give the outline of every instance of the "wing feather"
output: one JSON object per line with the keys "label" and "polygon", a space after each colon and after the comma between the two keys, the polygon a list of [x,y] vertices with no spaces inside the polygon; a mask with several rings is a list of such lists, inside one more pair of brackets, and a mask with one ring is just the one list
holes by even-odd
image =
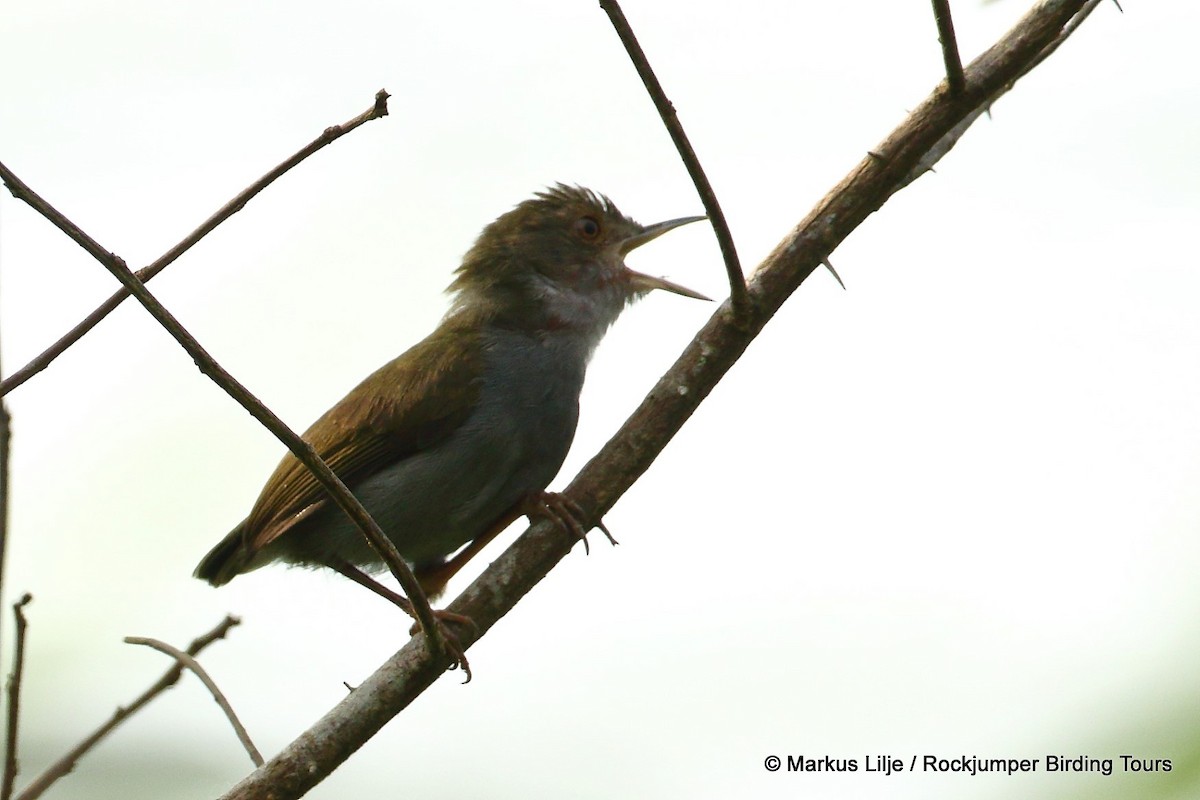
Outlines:
{"label": "wing feather", "polygon": [[[427,338],[371,375],[313,424],[303,436],[343,482],[352,487],[359,480],[448,438],[467,418],[478,402],[481,348],[478,336],[445,324]],[[312,473],[289,452],[268,480],[242,530],[246,557],[263,549],[331,499]]]}

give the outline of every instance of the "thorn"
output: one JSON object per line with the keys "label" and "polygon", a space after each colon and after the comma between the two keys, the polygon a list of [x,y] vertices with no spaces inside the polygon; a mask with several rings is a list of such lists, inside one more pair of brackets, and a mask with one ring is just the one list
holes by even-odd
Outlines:
{"label": "thorn", "polygon": [[881,154],[877,152],[868,150],[867,152],[869,156],[876,160],[880,162],[885,162],[886,158]]}
{"label": "thorn", "polygon": [[828,258],[822,260],[822,264],[834,277],[845,291],[846,287],[840,276],[834,268]]}
{"label": "thorn", "polygon": [[1124,12],[1119,0],[1113,0],[1114,3],[1118,9],[1119,12],[1123,14]]}

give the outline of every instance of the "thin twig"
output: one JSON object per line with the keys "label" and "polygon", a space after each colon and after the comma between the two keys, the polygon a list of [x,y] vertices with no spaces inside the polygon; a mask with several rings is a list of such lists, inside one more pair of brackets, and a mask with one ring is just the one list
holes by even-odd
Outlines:
{"label": "thin twig", "polygon": [[[9,512],[10,470],[11,429],[12,421],[7,405],[0,395],[0,598],[3,592],[8,534]],[[3,369],[0,365],[0,378],[3,378]]]}
{"label": "thin twig", "polygon": [[[590,517],[579,521],[585,526],[602,517],[647,468],[783,304],[836,246],[892,196],[924,153],[958,123],[971,106],[936,90],[881,144],[881,151],[890,155],[881,163],[866,157],[780,243],[753,274],[748,289],[757,312],[747,325],[735,321],[730,302],[722,305],[625,424],[568,486],[566,492]],[[291,800],[315,786],[438,678],[442,671],[417,642],[410,642],[276,756],[225,794],[223,800]],[[575,540],[552,522],[540,521],[528,528],[447,609],[471,617],[477,628],[463,632],[459,643],[467,649],[505,615],[568,553]],[[1043,0],[966,70],[969,100],[981,102],[1012,81],[1071,21],[1085,0]]]}
{"label": "thin twig", "polygon": [[679,120],[675,110],[654,73],[633,31],[616,0],[600,0],[600,6],[605,11],[636,69],[683,161],[691,177],[715,232],[724,261],[730,286],[732,307],[740,320],[748,311],[745,279],[728,224],[715,194]]}
{"label": "thin twig", "polygon": [[24,651],[27,622],[23,612],[24,606],[31,602],[32,596],[26,593],[12,606],[15,620],[14,664],[8,683],[8,700],[3,780],[0,786],[0,800],[9,800],[12,795],[14,783],[18,769],[17,752],[20,692],[23,673]]}
{"label": "thin twig", "polygon": [[949,91],[954,96],[961,95],[965,90],[965,77],[954,29],[952,17],[948,0],[932,0],[932,4],[943,54]]}
{"label": "thin twig", "polygon": [[[376,95],[373,107],[344,123],[327,128],[315,139],[248,187],[223,206],[190,234],[155,261],[135,273],[144,283],[155,276],[223,222],[241,209],[255,196],[277,179],[311,155],[367,122],[388,115],[388,93],[381,89]],[[4,395],[46,368],[49,364],[94,327],[130,295],[129,289],[121,288],[66,334],[26,365],[0,382],[0,396]]]}
{"label": "thin twig", "polygon": [[264,760],[231,706],[217,685],[193,656],[157,639],[133,636],[124,638],[125,643],[148,646],[172,657],[180,664],[192,671],[209,690],[217,704],[221,708],[256,767],[261,766]]}
{"label": "thin twig", "polygon": [[[56,781],[72,771],[79,759],[114,729],[163,692],[177,683],[182,674],[183,666],[177,661],[160,679],[128,705],[119,707],[109,719],[57,761],[52,764],[34,780],[17,796],[16,800],[35,800]],[[241,622],[236,616],[228,615],[215,628],[195,639],[184,652],[191,656],[196,656],[212,643],[225,638],[229,630]]]}
{"label": "thin twig", "polygon": [[[278,438],[314,475],[330,494],[338,506],[355,522],[372,548],[388,566],[408,597],[432,651],[442,660],[450,658],[451,650],[447,645],[427,599],[410,569],[392,543],[346,486],[310,446],[219,364],[157,299],[129,269],[121,258],[109,252],[31,189],[0,162],[0,176],[16,197],[27,203],[104,265],[175,339],[192,358],[200,370],[219,386]],[[447,666],[461,665],[466,672],[467,666],[460,653],[454,653]]]}

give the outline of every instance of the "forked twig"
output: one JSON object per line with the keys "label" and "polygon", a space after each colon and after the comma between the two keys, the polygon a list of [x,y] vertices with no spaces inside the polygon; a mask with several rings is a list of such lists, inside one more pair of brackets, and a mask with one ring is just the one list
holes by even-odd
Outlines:
{"label": "forked twig", "polygon": [[[308,157],[366,122],[386,116],[388,93],[381,89],[376,95],[373,107],[344,123],[326,128],[319,136],[237,195],[206,220],[190,234],[155,261],[134,273],[144,282],[150,280],[223,222],[237,212],[266,187]],[[44,369],[130,296],[129,289],[121,288],[61,338],[23,367],[0,382],[0,396],[4,395]]]}
{"label": "forked twig", "polygon": [[[36,800],[57,780],[73,770],[78,760],[115,728],[177,682],[182,674],[183,666],[177,661],[159,680],[128,705],[119,707],[108,720],[40,774],[17,796],[15,800]],[[230,629],[241,622],[236,616],[226,616],[215,628],[195,639],[184,652],[191,656],[197,655],[209,645],[225,637]]]}
{"label": "forked twig", "polygon": [[126,643],[148,646],[172,657],[180,664],[194,673],[211,693],[217,704],[221,708],[256,767],[263,764],[264,760],[231,706],[217,685],[193,656],[159,640],[145,637],[124,637]]}

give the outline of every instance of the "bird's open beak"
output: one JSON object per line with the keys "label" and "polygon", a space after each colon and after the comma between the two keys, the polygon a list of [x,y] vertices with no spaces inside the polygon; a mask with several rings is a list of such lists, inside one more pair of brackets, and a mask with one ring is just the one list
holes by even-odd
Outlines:
{"label": "bird's open beak", "polygon": [[[706,216],[694,216],[670,220],[643,227],[640,232],[622,241],[618,251],[623,256],[640,246],[675,228],[694,222],[706,220]],[[654,289],[661,289],[687,297],[709,301],[709,298],[699,293],[662,278],[656,278],[627,268],[627,278],[634,291],[641,293],[648,292]]]}

